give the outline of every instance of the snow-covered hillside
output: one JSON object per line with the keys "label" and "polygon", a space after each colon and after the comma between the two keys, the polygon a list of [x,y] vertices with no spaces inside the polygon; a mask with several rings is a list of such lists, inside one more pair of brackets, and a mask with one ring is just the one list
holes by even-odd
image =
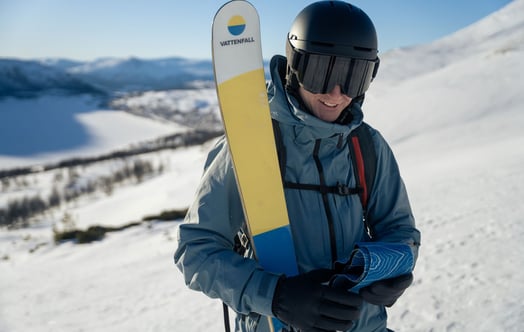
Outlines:
{"label": "snow-covered hillside", "polygon": [[116,92],[142,91],[181,88],[191,88],[199,85],[208,87],[214,84],[211,60],[194,60],[176,57],[172,58],[148,60],[130,57],[132,58],[103,58],[85,62],[60,59],[23,60],[4,58],[0,58],[0,97],[13,96],[31,97],[58,91],[74,94],[90,93],[95,94],[110,94]]}
{"label": "snow-covered hillside", "polygon": [[140,59],[131,57],[126,59],[109,58],[96,60],[67,68],[67,72],[78,76],[92,83],[103,87],[110,90],[119,90],[136,91],[155,90],[185,87],[189,81],[202,80],[213,81],[213,74],[210,60],[195,60],[180,58],[172,58],[149,60]]}
{"label": "snow-covered hillside", "polygon": [[186,127],[175,123],[164,123],[133,115],[123,111],[103,109],[98,106],[99,99],[90,95],[78,95],[76,96],[44,96],[34,99],[25,99],[7,98],[0,101],[0,170],[23,166],[30,166],[59,161],[61,159],[85,156],[92,156],[127,147],[131,144],[186,130]]}
{"label": "snow-covered hillside", "polygon": [[[524,237],[524,130],[524,76],[524,0],[516,0],[501,10],[473,25],[433,43],[393,51],[383,55],[380,71],[367,96],[364,108],[366,119],[387,138],[395,152],[410,195],[412,206],[423,237],[413,285],[389,311],[391,329],[398,331],[522,331],[524,324],[524,247],[521,242]],[[210,142],[202,146],[163,152],[157,156],[169,165],[164,173],[137,184],[116,188],[111,196],[88,197],[46,214],[35,227],[13,230],[0,229],[0,331],[223,331],[221,303],[187,289],[172,262],[172,255],[176,247],[176,223],[153,222],[108,235],[104,240],[85,245],[52,243],[52,227],[68,211],[79,227],[95,224],[119,224],[164,209],[185,207],[190,204]],[[128,121],[121,121],[109,131],[115,136],[127,130]],[[102,121],[89,122],[89,132],[104,131]],[[91,149],[93,142],[88,140],[74,148]],[[35,151],[24,156],[25,161],[40,157]],[[132,130],[135,135],[142,135],[142,127],[135,125]],[[104,145],[109,136],[100,135],[97,144]],[[0,103],[0,127],[4,110]],[[15,127],[21,123],[11,121],[10,126]],[[23,133],[35,141],[30,132]],[[87,116],[92,113],[85,109],[83,115]]]}
{"label": "snow-covered hillside", "polygon": [[58,90],[64,92],[71,94],[84,94],[88,93],[98,95],[104,95],[103,91],[86,82],[79,78],[64,71],[33,61],[9,59],[0,59],[0,98],[9,96],[22,97],[33,97],[45,93],[54,92]]}
{"label": "snow-covered hillside", "polygon": [[134,94],[126,95],[115,99],[111,102],[110,106],[117,109],[122,109],[134,114],[144,116],[150,118],[174,122],[185,125],[192,128],[215,129],[222,128],[222,123],[219,112],[215,89],[211,89],[172,90],[166,91],[151,91],[136,95]]}

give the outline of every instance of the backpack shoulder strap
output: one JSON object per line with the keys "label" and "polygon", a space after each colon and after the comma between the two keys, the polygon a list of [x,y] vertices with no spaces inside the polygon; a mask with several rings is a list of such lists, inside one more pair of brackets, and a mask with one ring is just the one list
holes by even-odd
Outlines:
{"label": "backpack shoulder strap", "polygon": [[352,162],[354,167],[357,185],[362,188],[360,196],[363,207],[366,209],[372,189],[375,177],[376,170],[377,158],[374,143],[371,134],[369,125],[363,123],[350,133],[350,147],[352,155]]}
{"label": "backpack shoulder strap", "polygon": [[287,157],[285,145],[284,145],[279,123],[276,119],[272,119],[273,130],[275,139],[275,141],[278,157],[282,180],[283,182],[285,181],[286,159]]}
{"label": "backpack shoulder strap", "polygon": [[362,189],[359,195],[364,212],[364,221],[369,232],[371,236],[371,230],[367,218],[367,211],[369,199],[371,194],[375,178],[377,163],[377,157],[373,140],[371,134],[371,129],[368,124],[362,123],[360,126],[353,130],[350,136],[350,147],[354,172],[358,187]]}

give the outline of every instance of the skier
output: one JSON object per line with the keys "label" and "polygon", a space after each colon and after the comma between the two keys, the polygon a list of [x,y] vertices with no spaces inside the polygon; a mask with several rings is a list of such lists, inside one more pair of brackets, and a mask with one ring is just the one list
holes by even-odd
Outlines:
{"label": "skier", "polygon": [[[264,271],[252,257],[252,253],[242,240],[245,229],[243,211],[226,140],[221,138],[209,154],[195,200],[188,212],[185,223],[179,226],[178,244],[174,259],[190,288],[222,300],[237,313],[236,331],[269,331],[268,323],[262,316],[276,317],[286,324],[289,331],[388,331],[386,308],[391,306],[412,282],[412,274],[375,282],[356,293],[329,287],[326,283],[335,274],[334,262],[349,257],[357,242],[376,241],[409,244],[416,259],[421,235],[416,228],[403,181],[393,154],[383,137],[375,130],[370,128],[376,155],[376,173],[366,210],[357,195],[346,195],[323,191],[322,187],[344,184],[354,188],[357,182],[352,164],[348,138],[351,132],[363,123],[362,105],[365,93],[376,74],[379,63],[376,32],[373,23],[361,9],[342,1],[319,1],[304,8],[293,22],[286,41],[286,57],[276,55],[270,62],[271,81],[268,87],[271,115],[278,125],[281,143],[285,148],[284,182],[294,184],[284,189],[300,274],[296,276],[285,276]],[[303,184],[316,184],[318,191]],[[244,143],[249,145],[249,136]]]}

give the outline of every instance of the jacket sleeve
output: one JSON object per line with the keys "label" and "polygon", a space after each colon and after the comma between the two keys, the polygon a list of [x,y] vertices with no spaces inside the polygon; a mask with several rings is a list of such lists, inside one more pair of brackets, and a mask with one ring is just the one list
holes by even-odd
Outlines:
{"label": "jacket sleeve", "polygon": [[184,223],[179,226],[178,233],[178,247],[174,256],[175,264],[183,274],[186,283],[191,289],[203,292],[211,298],[219,298],[234,310],[245,315],[253,312],[268,316],[272,316],[271,308],[272,298],[279,276],[264,271],[254,259],[246,258],[233,251],[234,237],[241,227],[244,221],[243,211],[226,142],[223,138],[210,153],[206,162],[204,172],[193,203],[189,210]]}
{"label": "jacket sleeve", "polygon": [[418,249],[420,245],[420,232],[416,229],[414,217],[411,209],[405,185],[401,177],[398,165],[391,149],[385,140],[377,130],[371,135],[373,136],[377,153],[377,166],[375,178],[368,207],[368,218],[371,225],[373,236],[373,241],[404,243],[408,244],[412,249],[415,259],[418,257]]}

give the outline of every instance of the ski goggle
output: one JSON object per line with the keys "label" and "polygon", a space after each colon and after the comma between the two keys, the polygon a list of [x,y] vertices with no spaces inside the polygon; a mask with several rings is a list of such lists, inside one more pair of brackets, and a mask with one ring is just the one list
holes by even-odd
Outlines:
{"label": "ski goggle", "polygon": [[340,86],[343,93],[353,98],[363,95],[367,90],[371,82],[376,75],[379,65],[379,57],[375,60],[368,60],[326,55],[301,52],[302,51],[294,49],[293,58],[288,60],[291,68],[296,74],[299,84],[308,91],[317,94],[324,94],[333,90],[337,84]]}

